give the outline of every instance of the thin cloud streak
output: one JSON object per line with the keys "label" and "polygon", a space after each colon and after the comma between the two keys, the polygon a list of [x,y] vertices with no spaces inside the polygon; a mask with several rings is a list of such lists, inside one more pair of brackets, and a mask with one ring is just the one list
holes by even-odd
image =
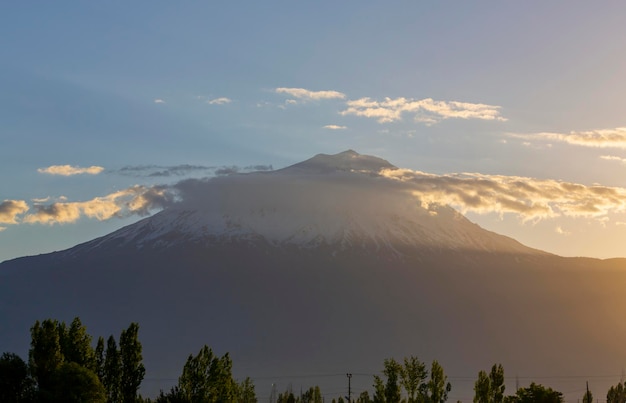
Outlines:
{"label": "thin cloud streak", "polygon": [[402,182],[426,206],[433,203],[450,205],[465,213],[470,211],[481,214],[494,213],[500,214],[511,213],[518,215],[523,221],[534,221],[565,216],[603,219],[609,213],[626,212],[626,188],[620,188],[595,185],[591,186],[553,180],[542,180],[525,177],[494,175],[486,175],[475,173],[436,175],[403,169],[381,171],[382,176]]}
{"label": "thin cloud streak", "polygon": [[337,99],[345,99],[346,95],[340,92],[332,90],[314,91],[309,90],[301,88],[291,88],[281,87],[275,89],[275,92],[279,94],[286,94],[298,99],[307,100]]}
{"label": "thin cloud streak", "polygon": [[623,164],[626,164],[626,158],[624,158],[617,156],[605,155],[603,155],[599,158],[610,161],[615,161],[619,162]]}
{"label": "thin cloud streak", "polygon": [[53,175],[68,176],[84,174],[95,175],[99,174],[104,171],[104,168],[99,166],[82,167],[66,165],[55,165],[45,168],[39,168],[37,171],[41,173]]}
{"label": "thin cloud streak", "polygon": [[401,97],[393,99],[386,96],[382,102],[367,97],[359,99],[346,101],[347,108],[339,113],[343,116],[352,115],[376,119],[378,123],[388,123],[401,120],[403,115],[407,114],[412,115],[415,121],[431,125],[450,118],[504,121],[508,120],[500,115],[500,106],[483,104],[452,101],[438,101],[428,98],[419,100]]}
{"label": "thin cloud streak", "polygon": [[210,105],[222,105],[227,104],[232,102],[232,100],[226,97],[221,97],[215,99],[209,100],[206,102]]}
{"label": "thin cloud streak", "polygon": [[618,128],[581,131],[573,131],[569,133],[561,133],[545,132],[524,134],[522,133],[507,133],[508,137],[518,138],[526,140],[545,141],[561,142],[574,145],[597,148],[615,148],[626,149],[626,127],[619,127]]}
{"label": "thin cloud streak", "polygon": [[324,129],[333,130],[343,130],[347,129],[347,126],[335,125],[327,125],[323,126]]}

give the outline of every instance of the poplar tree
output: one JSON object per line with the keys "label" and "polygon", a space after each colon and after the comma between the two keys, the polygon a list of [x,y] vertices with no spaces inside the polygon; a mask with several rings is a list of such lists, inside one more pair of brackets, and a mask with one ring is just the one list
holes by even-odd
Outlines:
{"label": "poplar tree", "polygon": [[112,334],[107,341],[106,353],[103,366],[103,373],[102,382],[104,386],[107,397],[109,403],[121,403],[121,363],[120,356],[114,336]]}
{"label": "poplar tree", "polygon": [[121,364],[121,380],[120,387],[122,403],[135,403],[137,398],[137,393],[145,374],[145,368],[142,363],[142,346],[138,339],[138,333],[139,327],[137,323],[131,323],[128,329],[122,331],[119,341],[119,345]]}

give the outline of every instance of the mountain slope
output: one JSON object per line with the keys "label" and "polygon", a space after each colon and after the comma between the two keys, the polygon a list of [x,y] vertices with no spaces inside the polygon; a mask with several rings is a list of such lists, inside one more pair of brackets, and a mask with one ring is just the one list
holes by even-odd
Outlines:
{"label": "mountain slope", "polygon": [[346,371],[358,374],[352,380],[353,391],[371,390],[372,375],[381,371],[383,358],[416,355],[426,362],[436,358],[454,378],[451,400],[471,401],[472,383],[459,381],[459,377],[473,379],[478,371],[500,361],[509,375],[532,376],[535,381],[568,391],[578,391],[579,385],[567,383],[590,374],[616,374],[616,378],[591,378],[590,386],[600,393],[618,381],[625,358],[626,323],[621,316],[626,309],[626,261],[564,258],[525,247],[512,239],[481,229],[448,206],[422,206],[408,190],[375,174],[380,168],[393,169],[387,161],[349,151],[332,156],[322,155],[279,171],[181,182],[179,204],[106,236],[57,253],[13,260],[0,264],[0,350],[17,352],[24,357],[28,348],[28,330],[35,320],[51,317],[69,321],[77,314],[95,335],[117,334],[132,320],[140,323],[147,373],[143,392],[152,394],[175,383],[186,357],[207,343],[220,353],[231,351],[237,376],[252,376],[261,400],[266,400],[273,382],[283,391],[291,382],[294,387],[318,384],[333,398],[343,394]]}

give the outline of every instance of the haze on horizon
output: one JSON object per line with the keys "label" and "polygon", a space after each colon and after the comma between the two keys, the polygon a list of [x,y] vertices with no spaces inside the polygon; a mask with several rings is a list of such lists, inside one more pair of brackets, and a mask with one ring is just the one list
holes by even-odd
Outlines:
{"label": "haze on horizon", "polygon": [[5,63],[0,67],[2,140],[0,147],[0,260],[58,250],[104,235],[177,201],[176,189],[185,180],[283,168],[321,153],[333,154],[349,149],[383,158],[401,169],[381,172],[389,182],[416,192],[416,200],[452,205],[482,227],[514,238],[531,247],[566,256],[621,257],[626,236],[626,124],[624,120],[626,59],[621,21],[626,5],[618,3],[598,7],[585,1],[562,1],[547,3],[535,1],[505,5],[482,1],[465,4],[346,2],[247,4],[170,4],[164,3],[40,5],[6,4],[0,7],[1,58]]}

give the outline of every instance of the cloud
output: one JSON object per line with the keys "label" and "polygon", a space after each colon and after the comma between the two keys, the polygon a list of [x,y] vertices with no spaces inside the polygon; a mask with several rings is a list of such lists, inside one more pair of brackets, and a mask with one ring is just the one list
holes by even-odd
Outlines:
{"label": "cloud", "polygon": [[600,156],[601,159],[612,161],[616,161],[622,163],[622,164],[626,164],[626,158],[624,158],[616,156],[606,155]]}
{"label": "cloud", "polygon": [[17,217],[22,214],[29,210],[29,206],[25,201],[21,200],[4,200],[0,205],[0,224],[18,224]]}
{"label": "cloud", "polygon": [[240,172],[263,171],[268,171],[273,170],[272,165],[257,165],[247,166],[243,168],[236,166],[210,166],[198,165],[182,164],[173,166],[151,165],[125,166],[116,171],[106,171],[110,173],[115,173],[126,176],[137,177],[181,177],[198,173],[206,175],[223,175]]}
{"label": "cloud", "polygon": [[210,100],[206,101],[208,104],[213,105],[222,105],[227,104],[232,102],[232,100],[226,97],[219,97],[221,98],[217,98]]}
{"label": "cloud", "polygon": [[601,220],[611,212],[626,212],[626,188],[620,188],[595,185],[591,186],[553,180],[545,180],[514,176],[488,175],[469,173],[437,175],[403,169],[380,171],[382,176],[396,180],[405,184],[408,190],[421,200],[422,205],[439,204],[451,205],[464,213],[469,211],[481,214],[494,213],[500,214],[511,213],[518,215],[524,221],[534,221],[565,216],[594,218]]}
{"label": "cloud", "polygon": [[273,170],[273,166],[271,165],[254,165],[250,166],[247,166],[243,169],[246,171],[271,171]]}
{"label": "cloud", "polygon": [[450,118],[507,121],[500,114],[500,106],[452,101],[438,101],[428,98],[419,100],[401,97],[393,99],[386,96],[382,102],[367,97],[359,99],[347,101],[347,108],[339,113],[343,115],[352,115],[376,119],[380,123],[387,123],[401,120],[404,114],[412,114],[415,121],[431,125]]}
{"label": "cloud", "polygon": [[571,232],[563,230],[561,226],[557,226],[555,229],[555,232],[561,235],[566,235],[564,236],[571,235]]}
{"label": "cloud", "polygon": [[327,125],[323,126],[324,129],[333,130],[342,130],[347,129],[347,126],[333,125]]}
{"label": "cloud", "polygon": [[331,90],[317,91],[311,91],[306,89],[300,88],[286,88],[282,87],[280,88],[276,88],[274,92],[281,94],[286,94],[298,99],[305,100],[311,100],[334,99],[345,99],[346,95],[340,92]]}
{"label": "cloud", "polygon": [[528,140],[561,142],[580,146],[598,148],[615,148],[626,149],[626,127],[617,127],[619,128],[584,131],[573,131],[567,134],[563,133],[544,132],[527,134],[513,133],[508,133],[507,136]]}
{"label": "cloud", "polygon": [[162,99],[157,98],[156,100],[155,98],[153,102],[156,104],[165,104],[166,102]]}
{"label": "cloud", "polygon": [[233,166],[229,167],[223,167],[219,169],[216,170],[215,173],[218,176],[224,176],[229,175],[236,174],[240,172],[240,168],[236,166]]}
{"label": "cloud", "polygon": [[114,217],[125,217],[133,215],[143,216],[148,215],[150,210],[162,208],[171,204],[175,201],[175,194],[170,188],[162,186],[147,187],[143,186],[135,186],[104,196],[81,202],[57,202],[50,204],[35,204],[33,208],[34,212],[24,216],[22,222],[33,224],[73,223],[82,217],[94,218],[101,221],[110,219]]}
{"label": "cloud", "polygon": [[39,173],[43,173],[53,175],[70,176],[74,175],[85,174],[96,175],[104,171],[104,168],[99,166],[81,167],[66,165],[55,165],[45,168],[40,168],[37,170]]}

